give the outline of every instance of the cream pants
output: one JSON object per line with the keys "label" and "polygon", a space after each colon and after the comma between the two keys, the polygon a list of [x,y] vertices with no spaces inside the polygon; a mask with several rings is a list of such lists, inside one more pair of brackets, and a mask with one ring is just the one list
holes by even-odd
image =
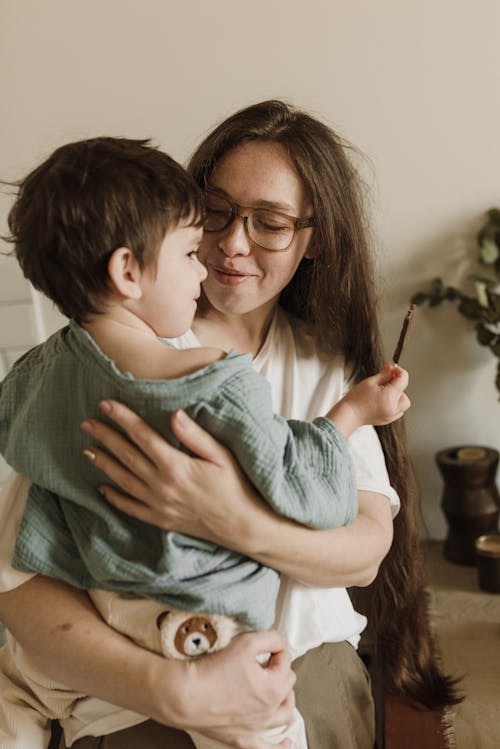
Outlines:
{"label": "cream pants", "polygon": [[[50,720],[56,719],[63,721],[70,717],[77,704],[86,696],[48,678],[34,666],[16,641],[9,635],[7,644],[0,651],[0,749],[46,749],[50,739]],[[101,591],[88,592],[101,615],[110,626],[132,639],[140,646],[161,654],[159,634],[156,619],[166,607],[153,601],[124,598],[118,594]],[[295,719],[291,725],[267,733],[264,738],[270,745],[279,743],[285,738],[291,738],[293,749],[308,749],[304,723],[300,714],[295,710]],[[198,733],[189,732],[197,749],[223,749],[224,745]]]}

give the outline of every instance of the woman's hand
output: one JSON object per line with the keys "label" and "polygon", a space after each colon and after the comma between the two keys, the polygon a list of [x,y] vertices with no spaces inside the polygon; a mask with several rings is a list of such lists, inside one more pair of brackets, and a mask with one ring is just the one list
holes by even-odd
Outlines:
{"label": "woman's hand", "polygon": [[264,505],[229,451],[181,411],[175,412],[172,418],[172,428],[178,439],[198,457],[192,457],[173,447],[138,416],[124,405],[114,401],[104,401],[100,405],[102,411],[124,430],[129,439],[102,422],[93,419],[83,422],[82,429],[103,444],[110,453],[105,452],[96,445],[85,451],[88,458],[122,489],[123,493],[108,485],[101,485],[100,490],[109,503],[133,517],[166,530],[181,532],[228,546],[242,535],[256,517],[258,508],[265,513]]}
{"label": "woman's hand", "polygon": [[[187,690],[189,699],[186,705],[187,713],[182,722],[185,728],[190,728],[235,747],[258,749],[270,746],[261,738],[266,730],[289,724],[293,718],[294,699],[293,688],[296,678],[291,668],[291,657],[287,650],[283,650],[284,640],[275,630],[236,636],[226,648],[212,655],[197,659],[189,664],[191,671],[191,685]],[[256,656],[270,649],[273,653],[266,667],[259,666]],[[203,708],[197,716],[193,704]],[[288,746],[290,741],[286,740],[278,746]],[[208,683],[211,687],[211,693],[205,688]]]}
{"label": "woman's hand", "polygon": [[103,443],[112,456],[95,446],[90,447],[95,465],[105,472],[128,496],[109,486],[101,486],[102,494],[112,505],[141,520],[167,530],[173,530],[202,538],[235,550],[306,584],[324,587],[342,587],[366,585],[372,580],[392,538],[392,523],[389,502],[384,495],[360,491],[358,516],[350,526],[323,530],[306,528],[276,514],[263,502],[245,477],[231,453],[180,410],[172,416],[172,427],[178,439],[199,457],[191,457],[173,447],[126,406],[113,401],[105,401],[101,409],[124,430],[129,439],[97,419],[83,422],[82,429]]}
{"label": "woman's hand", "polygon": [[[267,730],[290,722],[294,703],[293,688],[296,678],[290,667],[291,659],[281,635],[272,630],[238,636],[223,650],[195,661],[168,659],[144,649],[108,626],[100,617],[85,592],[74,589],[64,583],[40,576],[36,576],[19,587],[0,595],[0,617],[23,648],[34,667],[40,669],[44,675],[81,693],[95,696],[177,728],[202,732],[237,749],[264,749],[268,746],[259,736]],[[261,668],[255,655],[271,651],[272,656],[267,668]]]}

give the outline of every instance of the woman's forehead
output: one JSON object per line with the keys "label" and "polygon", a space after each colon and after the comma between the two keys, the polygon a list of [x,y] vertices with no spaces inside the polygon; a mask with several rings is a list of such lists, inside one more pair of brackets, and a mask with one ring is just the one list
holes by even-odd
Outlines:
{"label": "woman's forehead", "polygon": [[239,204],[249,205],[263,201],[281,205],[283,210],[292,211],[303,210],[307,204],[305,187],[284,147],[277,143],[254,141],[237,147],[222,157],[214,168],[209,181],[211,186],[221,189]]}

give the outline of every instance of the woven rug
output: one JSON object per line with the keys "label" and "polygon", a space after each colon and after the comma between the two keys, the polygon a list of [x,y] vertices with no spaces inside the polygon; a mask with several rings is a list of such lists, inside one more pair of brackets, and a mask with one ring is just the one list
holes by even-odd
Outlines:
{"label": "woven rug", "polygon": [[453,564],[442,557],[441,544],[433,542],[426,546],[426,556],[431,604],[431,619],[441,650],[445,669],[455,675],[463,675],[464,702],[453,709],[451,717],[455,738],[450,735],[451,745],[461,749],[500,749],[500,594],[490,594],[480,590],[477,583],[477,572],[475,568]]}

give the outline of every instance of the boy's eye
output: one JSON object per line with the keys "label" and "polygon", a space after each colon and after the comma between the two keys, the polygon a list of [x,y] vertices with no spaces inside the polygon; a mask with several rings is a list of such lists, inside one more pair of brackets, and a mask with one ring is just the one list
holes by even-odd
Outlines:
{"label": "boy's eye", "polygon": [[188,253],[188,257],[192,259],[196,258],[198,256],[199,248],[192,250]]}

